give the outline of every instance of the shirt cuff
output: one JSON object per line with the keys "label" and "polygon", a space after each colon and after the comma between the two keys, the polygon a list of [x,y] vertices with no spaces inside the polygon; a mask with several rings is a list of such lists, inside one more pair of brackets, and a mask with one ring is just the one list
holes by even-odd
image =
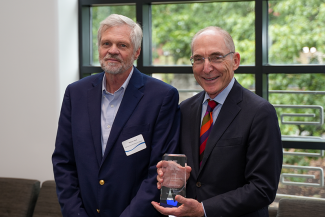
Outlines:
{"label": "shirt cuff", "polygon": [[207,217],[203,203],[204,202],[201,202],[204,212],[204,216]]}

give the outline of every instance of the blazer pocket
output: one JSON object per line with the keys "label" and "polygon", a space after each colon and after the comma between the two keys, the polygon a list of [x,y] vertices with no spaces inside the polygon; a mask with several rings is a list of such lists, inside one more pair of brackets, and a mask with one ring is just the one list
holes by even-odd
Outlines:
{"label": "blazer pocket", "polygon": [[144,125],[128,126],[124,127],[121,133],[121,135],[126,135],[130,136],[131,135],[136,136],[145,132],[150,131],[150,124],[142,124]]}
{"label": "blazer pocket", "polygon": [[237,138],[221,139],[217,142],[216,146],[221,147],[223,147],[228,146],[226,147],[235,146],[242,145],[242,137],[235,137]]}

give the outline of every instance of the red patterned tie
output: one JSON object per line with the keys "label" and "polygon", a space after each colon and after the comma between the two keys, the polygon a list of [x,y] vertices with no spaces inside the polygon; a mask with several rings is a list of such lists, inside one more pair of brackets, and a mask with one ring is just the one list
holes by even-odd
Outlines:
{"label": "red patterned tie", "polygon": [[212,100],[211,102],[208,98],[208,103],[206,112],[202,121],[202,124],[200,134],[200,157],[199,155],[200,166],[201,166],[205,148],[208,137],[212,128],[213,124],[212,112],[215,107],[216,107],[218,103]]}

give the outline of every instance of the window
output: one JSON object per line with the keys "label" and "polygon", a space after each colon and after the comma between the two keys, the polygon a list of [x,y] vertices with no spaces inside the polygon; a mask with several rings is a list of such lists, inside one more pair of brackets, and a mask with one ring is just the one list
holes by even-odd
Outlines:
{"label": "window", "polygon": [[324,23],[325,15],[325,11],[324,1],[304,1],[300,0],[293,2],[289,0],[283,1],[270,1],[268,10],[269,18],[269,64],[325,64],[325,28]]}
{"label": "window", "polygon": [[284,164],[277,197],[273,205],[282,197],[290,195],[306,197],[314,197],[325,198],[324,175],[325,161],[324,157],[325,143],[324,111],[325,101],[325,4],[324,0],[307,1],[303,0],[261,0],[227,1],[218,0],[211,2],[197,1],[193,3],[181,0],[173,1],[160,1],[153,0],[147,3],[140,0],[131,1],[127,0],[79,0],[79,12],[80,78],[103,70],[98,66],[96,37],[99,20],[103,19],[111,13],[118,13],[123,14],[142,24],[144,35],[142,50],[137,63],[137,67],[141,72],[149,74],[178,88],[181,101],[202,90],[193,77],[190,62],[190,44],[192,36],[200,29],[210,25],[218,25],[230,32],[233,37],[236,47],[236,51],[240,52],[242,59],[241,66],[235,72],[236,79],[245,87],[268,100],[275,106],[278,116],[281,130],[284,149]]}
{"label": "window", "polygon": [[[193,35],[199,30],[212,25],[221,26],[232,35],[236,46],[236,50],[242,54],[241,65],[255,65],[255,31],[254,27],[255,17],[255,6],[254,2],[203,2],[201,3],[167,4],[156,4],[151,6],[152,16],[152,65],[191,65],[189,59],[191,55],[190,46]],[[224,19],[224,17],[229,17],[229,19]]]}

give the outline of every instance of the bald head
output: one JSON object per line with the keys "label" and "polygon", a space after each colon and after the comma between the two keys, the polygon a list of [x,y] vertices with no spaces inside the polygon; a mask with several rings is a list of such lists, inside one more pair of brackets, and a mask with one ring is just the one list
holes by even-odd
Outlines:
{"label": "bald head", "polygon": [[227,48],[232,52],[235,52],[235,46],[232,38],[230,34],[226,31],[219,27],[215,26],[209,26],[197,32],[194,36],[191,43],[191,51],[193,55],[193,48],[195,40],[199,39],[201,37],[199,36],[207,35],[211,35],[212,37],[214,36],[221,35]]}

